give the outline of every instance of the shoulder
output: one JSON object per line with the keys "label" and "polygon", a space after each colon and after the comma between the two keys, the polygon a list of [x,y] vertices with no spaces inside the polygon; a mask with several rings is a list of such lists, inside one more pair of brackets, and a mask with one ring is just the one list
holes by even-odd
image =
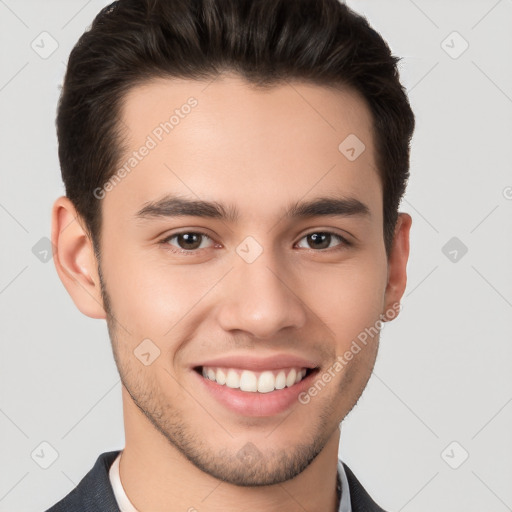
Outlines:
{"label": "shoulder", "polygon": [[99,512],[120,512],[109,480],[108,471],[111,465],[119,453],[119,450],[103,453],[99,456],[93,468],[86,474],[75,488],[61,500],[45,512],[79,512],[93,510]]}
{"label": "shoulder", "polygon": [[342,463],[346,474],[349,486],[352,510],[352,512],[386,512],[378,505],[374,501],[350,469],[345,463]]}

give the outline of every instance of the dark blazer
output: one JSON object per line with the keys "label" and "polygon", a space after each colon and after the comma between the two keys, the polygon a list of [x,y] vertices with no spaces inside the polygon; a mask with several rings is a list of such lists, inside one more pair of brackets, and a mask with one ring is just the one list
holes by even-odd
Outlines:
{"label": "dark blazer", "polygon": [[[112,451],[101,454],[98,458],[93,468],[85,475],[76,488],[45,512],[120,512],[110,483],[108,471],[120,451]],[[353,512],[385,512],[371,498],[348,467],[344,464],[349,484],[352,508]]]}

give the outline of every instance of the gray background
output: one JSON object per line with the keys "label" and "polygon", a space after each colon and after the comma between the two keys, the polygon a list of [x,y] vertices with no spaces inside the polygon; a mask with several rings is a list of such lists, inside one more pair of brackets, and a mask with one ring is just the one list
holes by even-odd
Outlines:
{"label": "gray background", "polygon": [[[431,0],[353,0],[347,4],[367,17],[402,59],[401,75],[417,118],[408,191],[401,208],[413,216],[408,284],[400,318],[385,326],[374,375],[361,401],[343,424],[340,454],[383,508],[393,511],[512,511],[512,315],[512,58],[512,0],[451,1]],[[77,310],[61,284],[46,252],[52,201],[62,194],[54,122],[56,104],[69,50],[106,1],[95,0],[39,1],[0,0],[1,67],[0,71],[1,143],[0,219],[2,234],[0,289],[1,332],[0,383],[0,511],[41,511],[68,493],[91,467],[100,453],[124,447],[120,384],[104,322],[87,318]]]}

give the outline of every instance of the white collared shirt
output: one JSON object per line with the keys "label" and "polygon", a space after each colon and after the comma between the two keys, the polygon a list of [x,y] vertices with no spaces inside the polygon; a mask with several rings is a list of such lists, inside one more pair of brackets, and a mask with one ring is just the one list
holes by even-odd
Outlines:
{"label": "white collared shirt", "polygon": [[[121,451],[116,458],[110,468],[109,473],[109,477],[117,503],[121,512],[138,512],[128,498],[121,483],[119,469],[119,463],[122,451]],[[347,477],[343,466],[341,460],[338,460],[338,478],[340,479],[342,492],[340,506],[337,512],[352,512],[350,497],[350,490],[349,490]]]}

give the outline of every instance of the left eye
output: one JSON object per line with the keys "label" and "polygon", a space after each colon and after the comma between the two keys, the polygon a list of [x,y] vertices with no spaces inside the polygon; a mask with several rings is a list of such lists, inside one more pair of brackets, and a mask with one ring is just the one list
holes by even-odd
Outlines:
{"label": "left eye", "polygon": [[305,236],[302,240],[306,240],[310,247],[305,247],[308,248],[321,249],[319,250],[330,248],[330,245],[334,238],[341,242],[335,245],[350,245],[346,239],[340,235],[334,233],[326,232],[315,232],[309,234]]}

